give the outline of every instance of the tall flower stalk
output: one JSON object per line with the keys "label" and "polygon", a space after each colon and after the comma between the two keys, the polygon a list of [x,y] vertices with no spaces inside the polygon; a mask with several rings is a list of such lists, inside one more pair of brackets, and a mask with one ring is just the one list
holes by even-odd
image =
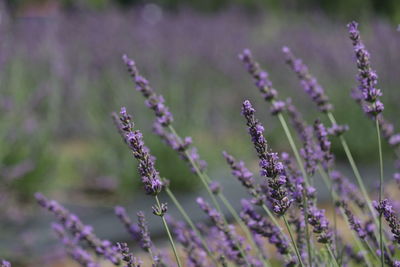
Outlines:
{"label": "tall flower stalk", "polygon": [[[379,196],[379,202],[381,202],[383,197],[383,163],[379,121],[377,117],[384,109],[384,105],[379,99],[383,92],[377,88],[377,81],[378,77],[375,71],[371,68],[370,61],[370,56],[361,39],[359,30],[358,29],[358,23],[352,22],[348,24],[349,35],[353,45],[356,58],[358,71],[357,78],[359,84],[358,89],[363,97],[364,103],[364,112],[373,119],[375,120],[378,140],[378,147],[380,171]],[[382,212],[379,215],[379,235],[381,255],[381,265],[384,266],[384,249],[382,219]]]}
{"label": "tall flower stalk", "polygon": [[134,124],[131,117],[127,112],[125,108],[121,108],[120,117],[121,128],[125,134],[126,142],[130,148],[134,156],[139,161],[138,169],[146,194],[154,196],[156,203],[153,207],[153,214],[162,218],[161,219],[167,234],[176,260],[179,267],[182,266],[171,234],[167,223],[164,216],[167,211],[167,207],[166,203],[161,203],[158,198],[158,195],[164,187],[158,172],[155,168],[155,158],[150,154],[149,149],[145,146],[141,132],[138,130],[134,130]]}
{"label": "tall flower stalk", "polygon": [[247,238],[255,249],[260,250],[256,245],[250,232],[246,226],[242,221],[240,217],[221,190],[213,191],[210,184],[215,184],[207,174],[205,171],[205,162],[199,158],[196,148],[192,147],[191,137],[182,138],[179,136],[172,124],[173,120],[173,115],[165,104],[164,98],[156,93],[149,83],[139,72],[134,61],[124,55],[123,60],[128,69],[129,73],[133,79],[137,90],[145,97],[147,106],[154,111],[156,118],[154,125],[154,132],[172,148],[179,153],[183,160],[187,161],[194,173],[198,176],[206,191],[210,197],[213,204],[224,220],[227,221],[222,212],[220,205],[215,196],[217,195],[218,197],[227,209],[246,235]]}
{"label": "tall flower stalk", "polygon": [[[285,106],[283,101],[279,100],[277,96],[278,94],[277,90],[273,88],[272,83],[268,77],[269,76],[267,72],[261,69],[260,65],[254,60],[250,50],[246,48],[240,55],[239,53],[239,58],[244,64],[246,68],[249,73],[253,78],[256,86],[259,90],[263,97],[265,101],[270,102],[272,106],[271,109],[272,114],[277,116],[288,140],[292,151],[296,159],[298,167],[301,171],[304,180],[306,185],[309,186],[309,179],[299,152],[297,148],[291,133],[284,117],[282,114],[283,108]],[[312,256],[311,241],[306,216],[304,216],[306,232],[306,239],[308,254],[308,260],[311,265],[312,262]],[[304,187],[302,192],[303,198],[303,208],[305,213],[309,212],[308,211],[308,206],[306,194],[306,188]],[[278,105],[279,109],[275,107]]]}

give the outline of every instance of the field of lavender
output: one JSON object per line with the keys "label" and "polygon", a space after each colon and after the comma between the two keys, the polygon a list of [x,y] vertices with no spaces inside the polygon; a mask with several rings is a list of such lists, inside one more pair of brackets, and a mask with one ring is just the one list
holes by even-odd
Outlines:
{"label": "field of lavender", "polygon": [[[0,260],[1,266],[50,266],[169,266],[399,266],[397,247],[400,242],[400,224],[396,215],[400,208],[395,196],[400,175],[395,171],[400,135],[396,134],[399,93],[397,89],[400,39],[396,26],[377,18],[356,23],[333,21],[317,13],[306,15],[290,13],[287,20],[276,14],[264,12],[254,16],[235,8],[207,16],[187,9],[172,13],[152,3],[136,9],[66,13],[55,11],[40,15],[24,14],[14,17],[0,9],[0,65]],[[40,206],[54,214],[54,218],[40,210]],[[138,224],[129,218],[137,212]]]}

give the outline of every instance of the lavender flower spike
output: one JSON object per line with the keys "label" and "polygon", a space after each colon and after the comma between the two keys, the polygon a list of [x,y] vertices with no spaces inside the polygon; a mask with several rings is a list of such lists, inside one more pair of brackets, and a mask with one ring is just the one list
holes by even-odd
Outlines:
{"label": "lavender flower spike", "polygon": [[366,103],[364,107],[364,111],[369,115],[374,117],[383,111],[384,107],[383,103],[379,99],[380,96],[382,96],[382,91],[376,87],[377,85],[378,77],[375,71],[371,68],[370,61],[370,54],[366,49],[363,42],[362,42],[358,28],[358,22],[352,22],[347,25],[350,37],[352,41],[357,62],[358,72],[357,79],[359,83],[358,89],[362,95],[363,99]]}
{"label": "lavender flower spike", "polygon": [[329,223],[326,217],[325,216],[325,210],[321,209],[319,209],[315,206],[313,206],[309,208],[308,219],[309,224],[313,226],[313,232],[319,235],[317,241],[324,244],[330,244],[332,241],[332,233],[330,229],[329,228]]}
{"label": "lavender flower spike", "polygon": [[321,122],[321,121],[317,119],[314,124],[314,132],[319,144],[321,154],[320,159],[324,168],[327,169],[332,165],[333,156],[330,150],[331,148],[331,143],[328,138],[328,133],[325,127]]}
{"label": "lavender flower spike", "polygon": [[36,193],[35,197],[39,205],[53,213],[63,227],[69,231],[79,240],[85,241],[97,254],[102,256],[107,259],[114,264],[118,266],[121,260],[119,254],[115,250],[115,249],[108,240],[102,240],[97,237],[93,232],[93,227],[83,224],[77,216],[71,213],[60,204],[53,200],[49,200],[44,196],[40,193]]}
{"label": "lavender flower spike", "polygon": [[114,212],[119,219],[123,224],[124,225],[126,230],[130,233],[132,238],[136,241],[140,242],[141,238],[139,226],[138,225],[133,223],[127,214],[125,208],[121,206],[117,206],[114,208]]}
{"label": "lavender flower spike", "polygon": [[11,263],[5,260],[1,260],[0,263],[0,267],[11,267]]}
{"label": "lavender flower spike", "polygon": [[122,267],[140,267],[141,265],[141,261],[133,256],[128,247],[126,243],[117,243],[117,251],[121,254],[122,258],[122,259],[125,263],[126,264]]}
{"label": "lavender flower spike", "polygon": [[259,165],[261,168],[261,175],[267,178],[269,191],[268,189],[269,198],[272,200],[272,210],[278,215],[283,215],[290,206],[292,202],[288,197],[287,191],[284,185],[287,183],[287,179],[284,167],[277,154],[272,152],[267,151],[267,142],[264,136],[263,137],[264,128],[254,116],[255,111],[250,102],[247,100],[243,102],[242,113],[246,119],[249,133],[252,138],[252,141],[259,157]]}
{"label": "lavender flower spike", "polygon": [[388,199],[383,199],[380,203],[374,202],[375,209],[381,214],[383,214],[383,215],[385,219],[388,223],[394,238],[399,245],[400,243],[400,223],[393,209],[391,204],[390,204]]}
{"label": "lavender flower spike", "polygon": [[357,234],[360,239],[365,239],[367,235],[367,233],[363,228],[359,219],[355,217],[345,201],[341,201],[340,205],[343,207],[345,213],[350,226]]}
{"label": "lavender flower spike", "polygon": [[144,213],[142,211],[138,211],[140,212],[137,212],[138,221],[138,225],[140,230],[140,234],[141,238],[140,243],[141,248],[147,251],[152,248],[152,241],[151,241],[149,232],[147,224]]}
{"label": "lavender flower spike", "polygon": [[173,117],[167,106],[165,106],[165,101],[163,96],[156,94],[153,88],[151,88],[148,81],[142,76],[140,74],[138,70],[134,61],[130,59],[126,54],[122,58],[128,69],[128,71],[132,77],[136,85],[136,89],[141,92],[146,99],[146,105],[154,111],[159,123],[160,123],[164,126],[170,125],[173,121]]}
{"label": "lavender flower spike", "polygon": [[246,68],[248,71],[253,77],[256,85],[259,89],[262,94],[264,99],[268,101],[276,100],[277,94],[278,94],[276,90],[272,87],[272,83],[269,79],[268,77],[268,73],[264,71],[261,69],[259,64],[254,60],[250,50],[245,48],[241,54],[239,54],[239,59],[244,63]]}
{"label": "lavender flower spike", "polygon": [[244,265],[247,261],[246,256],[243,252],[242,238],[234,232],[234,227],[226,224],[222,217],[220,213],[219,213],[214,209],[210,207],[210,206],[203,198],[199,197],[196,201],[200,207],[208,216],[219,231],[223,235],[225,242],[225,248],[227,251],[226,256],[231,260],[238,264],[240,266]]}
{"label": "lavender flower spike", "polygon": [[144,185],[145,190],[147,195],[157,195],[161,192],[163,185],[160,177],[158,172],[155,168],[155,158],[149,153],[149,149],[144,145],[142,133],[138,130],[133,130],[133,122],[131,122],[131,116],[127,113],[125,108],[123,106],[120,113],[121,114],[120,121],[123,129],[126,133],[125,139],[132,151],[134,156],[139,162],[138,168],[141,179]]}
{"label": "lavender flower spike", "polygon": [[322,112],[326,112],[331,111],[333,107],[329,100],[328,96],[325,94],[324,90],[315,77],[312,76],[307,67],[302,61],[301,59],[296,58],[288,47],[284,46],[282,50],[286,57],[286,61],[289,66],[293,69],[299,78],[301,82],[301,84],[305,91],[317,105],[319,110]]}

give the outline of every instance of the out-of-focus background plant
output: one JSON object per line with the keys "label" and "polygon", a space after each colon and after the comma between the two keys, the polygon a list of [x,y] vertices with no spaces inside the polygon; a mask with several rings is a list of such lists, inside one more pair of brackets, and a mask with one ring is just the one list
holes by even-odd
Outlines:
{"label": "out-of-focus background plant", "polygon": [[[0,223],[14,229],[29,224],[34,211],[31,206],[33,192],[39,190],[56,195],[58,199],[73,203],[106,206],[129,199],[138,183],[134,162],[111,123],[110,113],[125,104],[134,115],[138,126],[145,134],[146,143],[158,159],[157,166],[163,176],[170,178],[175,191],[189,192],[197,189],[196,180],[184,164],[151,133],[151,113],[143,104],[121,62],[121,55],[126,52],[137,61],[144,74],[164,97],[176,117],[176,126],[183,133],[193,136],[202,157],[208,161],[210,173],[228,173],[220,152],[226,148],[246,159],[254,159],[239,113],[242,99],[252,98],[259,107],[269,140],[278,151],[288,149],[275,120],[270,119],[269,113],[237,58],[237,53],[248,46],[270,73],[272,80],[283,96],[293,98],[312,121],[314,111],[297,80],[285,64],[280,47],[288,44],[296,54],[304,59],[338,108],[336,113],[340,121],[346,121],[351,127],[348,137],[358,162],[366,164],[376,160],[370,156],[376,149],[373,126],[349,96],[356,72],[353,63],[351,46],[344,26],[349,20],[356,19],[362,22],[364,40],[368,45],[375,68],[380,76],[380,85],[384,90],[385,116],[397,123],[400,79],[398,72],[400,36],[396,26],[400,20],[400,5],[397,0],[279,1],[274,0],[262,1],[195,0],[141,1],[135,0],[47,1],[10,0],[1,2],[0,13]],[[36,242],[31,233],[19,233],[17,247],[0,241],[0,255],[16,258]],[[333,149],[339,161],[344,154],[335,142]],[[8,234],[0,228],[0,239]]]}

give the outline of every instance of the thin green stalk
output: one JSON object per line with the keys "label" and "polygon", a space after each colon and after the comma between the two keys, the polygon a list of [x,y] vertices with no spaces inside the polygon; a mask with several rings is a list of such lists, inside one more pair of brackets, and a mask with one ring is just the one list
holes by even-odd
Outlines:
{"label": "thin green stalk", "polygon": [[[171,234],[167,223],[164,217],[164,215],[161,216],[163,224],[168,236],[171,246],[173,250],[174,256],[175,256],[178,267],[182,267],[182,265],[178,256],[178,255],[173,239]],[[157,196],[155,196],[156,202],[157,204],[159,209],[161,210],[161,205],[159,200]]]}
{"label": "thin green stalk", "polygon": [[[331,182],[328,175],[323,168],[319,164],[318,169],[318,170],[327,188],[331,187]],[[360,250],[364,249],[362,244],[358,238],[352,230],[351,232],[352,234],[355,242]],[[375,258],[379,261],[375,253],[370,246],[369,243],[364,240],[364,244],[366,248],[370,251],[371,255],[375,256]],[[332,191],[332,196],[335,200],[339,200],[339,196],[335,193],[337,192]],[[347,217],[342,207],[340,207],[340,210],[343,218]],[[366,254],[362,254],[367,264],[369,263]],[[349,229],[351,229],[351,227],[347,219],[343,220],[345,221]]]}
{"label": "thin green stalk", "polygon": [[149,256],[150,254],[152,264],[155,266],[156,266],[154,259],[154,255],[151,248],[149,246],[148,250]]}
{"label": "thin green stalk", "polygon": [[331,248],[328,243],[327,245],[326,243],[326,247],[329,253],[333,259],[334,264],[336,267],[340,267],[337,261]]}
{"label": "thin green stalk", "polygon": [[265,259],[264,258],[260,249],[255,243],[251,234],[248,228],[247,227],[240,218],[238,214],[237,214],[235,210],[223,194],[219,194],[218,195],[222,202],[227,208],[241,228],[245,233],[247,238],[251,244],[251,246],[257,250],[259,255],[261,255],[261,259]]}
{"label": "thin green stalk", "polygon": [[[278,118],[285,133],[297,162],[298,167],[299,167],[304,178],[305,183],[308,187],[309,185],[309,180],[302,161],[295,143],[293,138],[288,127],[285,119],[281,113],[278,113]],[[309,265],[312,266],[312,257],[311,242],[311,238],[309,230],[307,218],[308,208],[307,201],[307,197],[305,189],[303,191],[303,206],[305,214],[304,215],[306,240],[308,255],[308,257]]]}
{"label": "thin green stalk", "polygon": [[[378,140],[379,161],[380,163],[380,173],[379,194],[379,204],[382,200],[383,196],[383,161],[382,150],[380,133],[379,124],[377,119],[375,119],[376,123],[377,136]],[[381,257],[381,266],[383,267],[384,265],[384,253],[383,236],[382,215],[382,213],[380,213],[379,218],[379,237],[380,243]]]}
{"label": "thin green stalk", "polygon": [[[368,208],[373,217],[375,222],[377,223],[378,221],[374,210],[371,203],[372,203],[370,198],[367,192],[361,177],[360,173],[349,148],[347,143],[342,134],[339,138],[342,146],[344,150],[352,169],[355,176],[358,184],[360,188],[361,192],[367,203]],[[331,112],[328,112],[327,115],[330,120],[332,124],[336,124],[336,120]]]}
{"label": "thin green stalk", "polygon": [[216,265],[216,262],[204,238],[199,231],[195,226],[193,222],[186,212],[182,206],[176,198],[172,191],[167,187],[165,190],[168,195],[173,202],[174,204],[185,220],[186,222],[196,234],[200,239],[207,253],[211,258],[214,262]]}
{"label": "thin green stalk", "polygon": [[[190,155],[186,150],[185,154],[189,161],[191,165],[202,182],[213,203],[217,210],[221,215],[226,224],[228,222],[223,214],[219,204],[211,190],[208,183],[212,181],[210,177],[206,174],[201,172],[199,168]],[[239,225],[246,235],[247,239],[251,242],[253,247],[261,253],[255,243],[251,234],[248,229],[244,224],[235,210],[230,204],[229,202],[223,194],[219,191],[218,196],[231,214],[235,220]],[[168,127],[172,134],[178,137],[179,142],[182,142],[180,137],[177,133],[173,126],[169,125]]]}
{"label": "thin green stalk", "polygon": [[300,254],[294,238],[292,232],[291,228],[284,214],[282,217],[284,221],[293,245],[294,249],[296,253],[296,255],[301,266],[304,267],[304,265],[302,261],[301,256]]}

